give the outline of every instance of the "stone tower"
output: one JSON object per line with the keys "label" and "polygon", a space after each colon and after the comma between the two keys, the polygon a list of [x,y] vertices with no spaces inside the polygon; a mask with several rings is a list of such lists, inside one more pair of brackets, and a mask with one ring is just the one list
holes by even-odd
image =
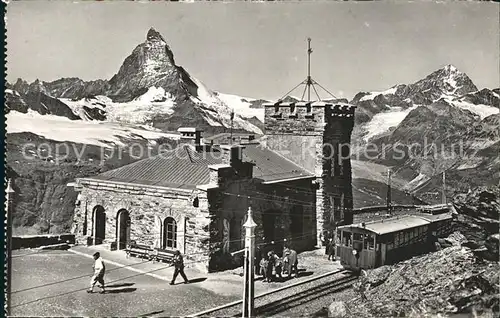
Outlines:
{"label": "stone tower", "polygon": [[320,101],[313,102],[301,102],[289,103],[281,102],[264,104],[265,110],[265,122],[266,146],[316,175],[316,221],[318,238],[322,230],[332,230],[336,225],[351,224],[353,219],[352,214],[353,203],[352,190],[351,162],[349,157],[351,137],[354,121],[355,106],[342,103],[335,103]]}

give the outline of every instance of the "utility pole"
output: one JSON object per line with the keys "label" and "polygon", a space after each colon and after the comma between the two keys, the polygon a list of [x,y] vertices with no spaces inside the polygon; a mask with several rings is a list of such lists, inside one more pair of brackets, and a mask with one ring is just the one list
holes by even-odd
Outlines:
{"label": "utility pole", "polygon": [[390,169],[388,169],[388,180],[387,197],[386,201],[387,205],[388,213],[391,213],[392,211],[392,205],[391,188],[391,180],[392,170]]}
{"label": "utility pole", "polygon": [[12,265],[12,212],[14,196],[15,191],[14,190],[11,183],[11,178],[8,181],[6,192],[6,202],[7,224],[7,230],[6,234],[7,242],[7,274],[6,299],[6,310],[7,316],[11,316],[11,299]]}
{"label": "utility pole", "polygon": [[311,55],[313,51],[311,47],[311,38],[308,38],[308,74],[306,82],[308,93],[308,102],[310,102],[310,89],[313,83],[311,77]]}
{"label": "utility pole", "polygon": [[233,127],[234,113],[234,109],[231,110],[230,120],[231,118],[230,135],[230,145],[234,144],[233,143]]}
{"label": "utility pole", "polygon": [[446,180],[445,171],[443,171],[442,176],[442,202],[443,204],[447,204],[446,193],[445,191],[446,187]]}
{"label": "utility pole", "polygon": [[243,304],[242,317],[254,317],[254,274],[255,268],[254,264],[255,244],[255,239],[254,230],[257,225],[254,221],[252,215],[251,207],[248,207],[248,213],[247,220],[243,226],[244,226],[246,230],[245,239],[245,255],[244,272],[245,284],[243,298]]}

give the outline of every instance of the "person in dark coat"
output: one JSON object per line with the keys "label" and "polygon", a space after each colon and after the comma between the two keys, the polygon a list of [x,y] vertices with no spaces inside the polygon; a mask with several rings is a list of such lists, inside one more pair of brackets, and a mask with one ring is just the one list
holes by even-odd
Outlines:
{"label": "person in dark coat", "polygon": [[333,237],[332,236],[329,240],[328,245],[328,260],[332,260],[335,261],[335,252],[336,246],[335,241]]}
{"label": "person in dark coat", "polygon": [[268,263],[267,269],[266,271],[266,275],[269,282],[274,281],[273,268],[274,270],[275,262],[274,253],[273,251],[269,251],[267,255]]}
{"label": "person in dark coat", "polygon": [[189,281],[184,272],[184,267],[183,258],[180,252],[181,251],[176,250],[174,254],[173,263],[175,267],[175,268],[172,280],[169,285],[174,285],[178,274],[180,274],[184,280],[184,283],[188,285]]}

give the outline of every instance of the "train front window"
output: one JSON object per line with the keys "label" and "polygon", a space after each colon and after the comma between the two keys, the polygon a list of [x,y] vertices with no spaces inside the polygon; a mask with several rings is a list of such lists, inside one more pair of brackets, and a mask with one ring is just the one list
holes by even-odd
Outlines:
{"label": "train front window", "polygon": [[375,247],[375,241],[374,236],[370,235],[365,235],[364,240],[364,248],[367,249],[373,250]]}
{"label": "train front window", "polygon": [[363,235],[359,233],[353,233],[353,240],[356,241],[363,241]]}
{"label": "train front window", "polygon": [[350,232],[344,232],[343,235],[343,241],[344,239],[343,244],[345,246],[350,246],[352,245],[351,234]]}

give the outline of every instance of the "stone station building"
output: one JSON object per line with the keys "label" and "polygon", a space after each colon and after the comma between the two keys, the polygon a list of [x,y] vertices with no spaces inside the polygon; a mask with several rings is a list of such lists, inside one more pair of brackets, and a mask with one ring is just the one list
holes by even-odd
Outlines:
{"label": "stone station building", "polygon": [[354,106],[321,102],[278,103],[265,105],[265,136],[259,139],[247,138],[245,143],[222,145],[202,142],[202,131],[195,128],[180,128],[181,143],[176,149],[91,177],[77,179],[76,189],[81,191],[75,213],[75,231],[77,242],[84,244],[111,244],[122,250],[131,240],[167,249],[178,249],[190,260],[196,261],[201,269],[209,271],[221,270],[238,264],[239,257],[231,257],[229,253],[241,249],[244,243],[244,224],[248,208],[252,208],[256,224],[256,243],[274,243],[274,248],[281,249],[284,243],[299,251],[311,249],[318,244],[319,232],[339,225],[352,223],[352,196],[350,159],[338,160],[338,146],[343,143],[349,143],[354,120]]}

